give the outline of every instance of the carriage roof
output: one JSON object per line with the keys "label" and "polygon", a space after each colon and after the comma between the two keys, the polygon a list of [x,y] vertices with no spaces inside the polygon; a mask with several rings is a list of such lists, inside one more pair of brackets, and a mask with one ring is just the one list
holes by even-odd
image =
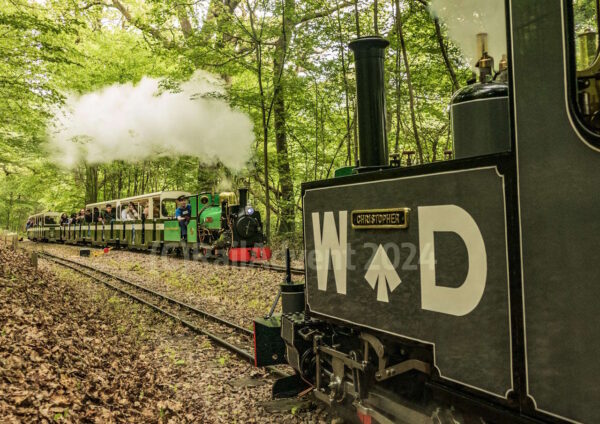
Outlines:
{"label": "carriage roof", "polygon": [[88,209],[96,207],[100,208],[108,204],[110,204],[114,206],[127,203],[131,201],[135,202],[153,198],[159,197],[161,201],[165,199],[177,199],[180,195],[189,196],[192,194],[184,191],[160,191],[162,192],[157,192],[124,198],[111,200],[89,204],[86,205],[86,209]]}
{"label": "carriage roof", "polygon": [[46,212],[44,212],[32,215],[28,217],[28,220],[40,217],[48,216],[55,217],[60,217],[61,215],[61,213],[48,211]]}

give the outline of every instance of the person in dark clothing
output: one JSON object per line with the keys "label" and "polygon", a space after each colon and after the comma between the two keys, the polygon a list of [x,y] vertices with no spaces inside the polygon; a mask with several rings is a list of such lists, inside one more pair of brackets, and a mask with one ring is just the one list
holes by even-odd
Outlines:
{"label": "person in dark clothing", "polygon": [[102,215],[100,219],[100,222],[104,223],[105,225],[108,224],[115,219],[115,214],[114,214],[112,209],[112,205],[108,204],[107,204],[104,211],[103,210]]}
{"label": "person in dark clothing", "polygon": [[177,200],[179,205],[175,213],[175,216],[179,222],[180,227],[181,231],[181,240],[187,241],[187,227],[191,217],[191,207],[188,203],[188,198],[182,195]]}
{"label": "person in dark clothing", "polygon": [[63,213],[60,218],[59,224],[62,226],[67,225],[69,221],[68,215],[65,213]]}

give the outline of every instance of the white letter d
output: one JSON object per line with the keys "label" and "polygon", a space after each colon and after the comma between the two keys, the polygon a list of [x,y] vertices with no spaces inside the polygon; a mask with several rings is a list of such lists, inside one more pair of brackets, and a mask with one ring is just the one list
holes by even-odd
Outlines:
{"label": "white letter d", "polygon": [[[420,255],[421,294],[422,309],[458,316],[466,315],[475,309],[482,298],[485,288],[487,276],[487,260],[485,246],[482,235],[477,224],[470,214],[463,209],[455,205],[418,207]],[[439,286],[436,283],[434,232],[453,232],[460,236],[466,245],[468,257],[468,270],[465,282],[459,287],[455,288]]]}

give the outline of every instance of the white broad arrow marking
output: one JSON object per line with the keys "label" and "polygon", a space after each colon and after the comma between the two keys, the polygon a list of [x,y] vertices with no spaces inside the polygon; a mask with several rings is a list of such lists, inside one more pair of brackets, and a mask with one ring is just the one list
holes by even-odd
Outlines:
{"label": "white broad arrow marking", "polygon": [[379,245],[379,247],[373,258],[365,276],[365,278],[373,290],[378,283],[377,292],[377,300],[383,302],[389,302],[387,287],[389,286],[390,293],[391,292],[396,289],[401,282],[401,280],[382,245]]}

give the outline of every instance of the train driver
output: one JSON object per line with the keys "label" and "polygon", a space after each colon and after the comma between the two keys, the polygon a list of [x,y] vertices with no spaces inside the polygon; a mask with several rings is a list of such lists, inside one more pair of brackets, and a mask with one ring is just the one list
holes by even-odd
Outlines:
{"label": "train driver", "polygon": [[179,222],[181,233],[181,240],[187,241],[187,229],[188,223],[191,217],[191,207],[188,203],[187,197],[183,195],[177,199],[178,203],[178,207],[175,213],[175,216]]}

